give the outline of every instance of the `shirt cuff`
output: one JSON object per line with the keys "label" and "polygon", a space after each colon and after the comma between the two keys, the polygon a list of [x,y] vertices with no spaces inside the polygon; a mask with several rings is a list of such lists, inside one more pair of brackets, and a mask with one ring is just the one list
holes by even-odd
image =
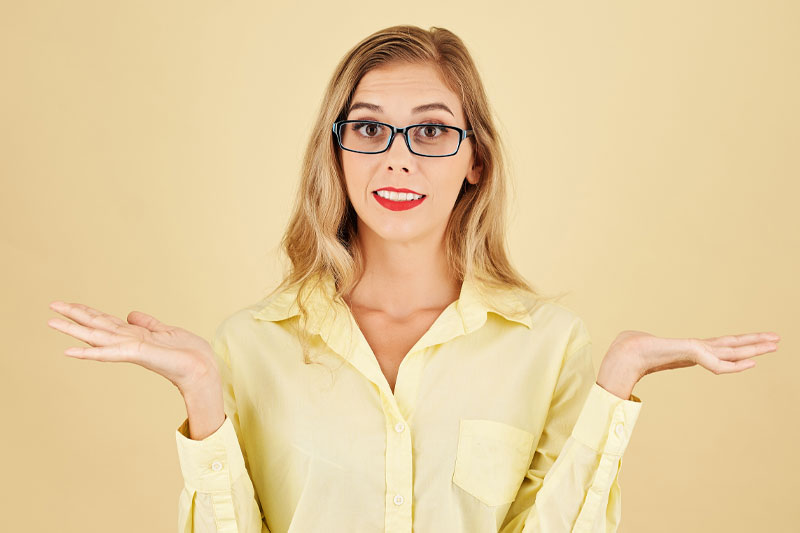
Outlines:
{"label": "shirt cuff", "polygon": [[631,394],[631,400],[625,400],[606,390],[595,382],[592,386],[588,395],[586,401],[573,429],[572,436],[578,441],[599,453],[622,456],[627,446],[642,406],[641,398]]}
{"label": "shirt cuff", "polygon": [[240,475],[247,473],[242,453],[235,430],[230,419],[227,415],[223,423],[214,433],[201,440],[190,439],[188,429],[189,423],[188,418],[176,429],[176,439],[180,465],[186,486],[201,492],[209,492],[230,491],[233,483]]}

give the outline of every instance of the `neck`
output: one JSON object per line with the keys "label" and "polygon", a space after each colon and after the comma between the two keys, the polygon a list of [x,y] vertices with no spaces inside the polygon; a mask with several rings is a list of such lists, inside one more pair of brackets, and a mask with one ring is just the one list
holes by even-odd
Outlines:
{"label": "neck", "polygon": [[446,260],[443,234],[435,235],[424,240],[409,242],[388,241],[369,231],[365,231],[358,234],[364,260],[364,272],[358,283],[345,298],[348,304],[365,310],[382,312],[396,318],[407,317],[415,312],[436,309],[441,310],[457,299],[460,292],[461,284],[452,273]]}

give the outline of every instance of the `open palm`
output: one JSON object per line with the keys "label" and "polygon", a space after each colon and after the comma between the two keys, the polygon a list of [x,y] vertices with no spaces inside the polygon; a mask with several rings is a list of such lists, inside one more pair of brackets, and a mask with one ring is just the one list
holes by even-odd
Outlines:
{"label": "open palm", "polygon": [[110,362],[131,362],[164,376],[183,393],[199,385],[218,379],[219,373],[211,346],[206,340],[180,327],[164,324],[150,315],[137,311],[128,314],[127,321],[79,303],[66,303],[57,301],[50,304],[51,309],[74,321],[53,318],[47,321],[49,326],[87,343],[91,347],[73,348],[66,349],[65,354],[76,358]]}

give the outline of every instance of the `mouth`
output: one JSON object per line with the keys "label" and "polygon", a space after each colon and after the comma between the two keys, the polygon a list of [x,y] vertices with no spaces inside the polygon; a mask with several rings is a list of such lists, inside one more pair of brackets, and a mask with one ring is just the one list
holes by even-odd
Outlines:
{"label": "mouth", "polygon": [[[408,198],[412,198],[417,199],[415,198],[420,197],[425,198],[427,195],[415,193],[406,193],[406,197]],[[389,196],[388,191],[384,191],[383,190],[384,194],[382,197],[389,199],[390,195]],[[382,196],[378,193],[382,191],[373,191],[372,194],[378,196]],[[399,195],[401,193],[398,193],[398,197]],[[416,196],[411,196],[414,195]]]}
{"label": "mouth", "polygon": [[388,190],[385,188],[371,192],[373,196],[379,204],[388,209],[394,211],[403,211],[415,207],[423,202],[427,195],[420,194],[412,192],[405,192],[408,190]]}

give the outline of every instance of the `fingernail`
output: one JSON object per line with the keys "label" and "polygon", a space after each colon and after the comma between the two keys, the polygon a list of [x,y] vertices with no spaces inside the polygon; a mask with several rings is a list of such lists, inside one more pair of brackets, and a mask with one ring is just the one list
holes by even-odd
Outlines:
{"label": "fingernail", "polygon": [[64,353],[68,355],[76,355],[80,353],[82,349],[78,348],[73,348],[75,347],[66,349]]}

